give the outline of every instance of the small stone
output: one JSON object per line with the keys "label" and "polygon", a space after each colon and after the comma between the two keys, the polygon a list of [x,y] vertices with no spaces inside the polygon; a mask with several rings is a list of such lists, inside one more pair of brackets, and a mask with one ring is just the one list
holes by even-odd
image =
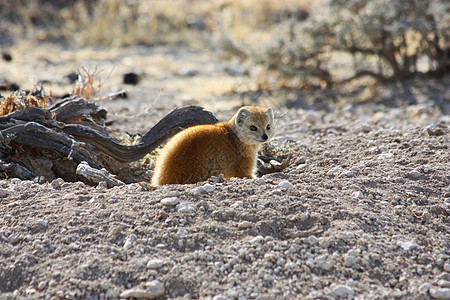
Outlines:
{"label": "small stone", "polygon": [[369,133],[372,129],[372,127],[370,125],[366,124],[361,124],[360,129],[363,133]]}
{"label": "small stone", "polygon": [[341,168],[343,167],[336,166],[338,167],[334,167],[327,172],[327,175],[336,175],[341,173],[343,169]]}
{"label": "small stone", "polygon": [[214,190],[214,186],[210,184],[206,183],[208,184],[203,185],[202,187],[206,192],[210,192],[210,191]]}
{"label": "small stone", "polygon": [[427,127],[427,131],[430,136],[438,136],[446,134],[442,128],[439,128],[435,125],[433,124]]}
{"label": "small stone", "polygon": [[176,205],[176,210],[179,212],[194,212],[196,210],[196,206],[190,202],[184,202]]}
{"label": "small stone", "polygon": [[47,282],[45,281],[41,281],[38,285],[37,289],[40,291],[44,290],[47,286]]}
{"label": "small stone", "polygon": [[64,180],[61,178],[57,178],[55,179],[51,182],[51,186],[55,189],[60,188],[62,183],[64,183]]}
{"label": "small stone", "polygon": [[285,189],[291,189],[293,186],[290,182],[286,180],[287,181],[283,181],[278,184],[278,186],[279,186]]}
{"label": "small stone", "polygon": [[424,210],[421,216],[421,218],[425,221],[429,221],[431,218],[432,217],[430,212],[428,210]]}
{"label": "small stone", "polygon": [[193,188],[192,190],[192,194],[197,195],[199,195],[204,193],[207,191],[202,187],[201,186],[199,187]]}
{"label": "small stone", "polygon": [[361,191],[357,191],[352,193],[352,197],[356,199],[360,199],[360,200],[364,199],[363,193]]}
{"label": "small stone", "polygon": [[168,198],[164,198],[161,200],[161,204],[167,206],[172,206],[177,205],[180,201],[181,200],[177,197],[166,197]]}
{"label": "small stone", "polygon": [[450,288],[439,288],[431,286],[430,285],[429,291],[430,295],[434,298],[439,299],[450,299]]}
{"label": "small stone", "polygon": [[162,284],[158,281],[154,281],[147,283],[145,289],[141,288],[137,288],[137,287],[126,290],[121,293],[119,297],[122,298],[134,298],[149,299],[153,299],[158,297],[164,294],[164,288]]}
{"label": "small stone", "polygon": [[354,177],[354,173],[352,171],[348,170],[344,171],[340,174],[341,178],[342,176],[349,177]]}
{"label": "small stone", "polygon": [[348,239],[353,239],[355,236],[356,235],[352,232],[346,232],[344,235],[345,238]]}
{"label": "small stone", "polygon": [[332,260],[327,260],[326,256],[325,255],[321,255],[317,257],[316,256],[315,260],[314,260],[317,265],[324,270],[329,271],[327,270],[331,270],[334,266],[334,261]]}
{"label": "small stone", "polygon": [[354,294],[354,290],[350,287],[346,285],[337,285],[333,290],[333,291],[337,296],[342,297],[346,297],[351,296]]}
{"label": "small stone", "polygon": [[354,265],[356,262],[356,257],[351,255],[347,254],[344,259],[344,264],[346,267],[350,267]]}
{"label": "small stone", "polygon": [[197,75],[199,71],[192,68],[186,67],[182,67],[178,72],[179,75],[187,77],[192,77]]}
{"label": "small stone", "polygon": [[446,288],[450,288],[450,281],[442,279],[441,278],[438,282],[438,285],[441,287]]}
{"label": "small stone", "polygon": [[412,241],[401,241],[397,242],[397,245],[401,247],[402,249],[406,251],[410,251],[415,249],[418,248],[418,244],[416,242]]}
{"label": "small stone", "polygon": [[131,72],[123,75],[123,82],[124,84],[128,84],[135,85],[139,83],[140,77],[137,73]]}
{"label": "small stone", "polygon": [[263,205],[257,205],[257,207],[255,207],[259,210],[264,210],[265,208],[265,206]]}
{"label": "small stone", "polygon": [[5,197],[10,194],[14,193],[14,191],[12,190],[1,188],[0,189],[0,197]]}
{"label": "small stone", "polygon": [[266,183],[266,182],[263,178],[259,178],[255,180],[258,184],[263,185],[267,184]]}
{"label": "small stone", "polygon": [[422,176],[421,172],[418,171],[418,170],[414,170],[408,173],[408,177],[409,177],[413,179],[417,179],[421,177]]}
{"label": "small stone", "polygon": [[329,238],[320,238],[319,243],[319,245],[323,248],[327,248],[331,246],[331,242]]}
{"label": "small stone", "polygon": [[161,268],[164,264],[164,261],[160,259],[153,259],[149,261],[148,260],[147,267],[147,268],[152,269],[157,269]]}
{"label": "small stone", "polygon": [[187,229],[183,228],[179,228],[176,233],[178,236],[183,237],[187,236],[189,232],[188,233]]}
{"label": "small stone", "polygon": [[257,236],[253,238],[250,241],[250,243],[254,245],[258,245],[262,244],[265,240],[264,237],[260,236]]}
{"label": "small stone", "polygon": [[450,263],[448,260],[445,264],[444,262],[444,267],[443,267],[445,272],[450,272]]}
{"label": "small stone", "polygon": [[424,284],[420,285],[418,289],[420,293],[428,293],[429,289],[431,286],[431,284],[426,282],[427,283],[422,283]]}
{"label": "small stone", "polygon": [[307,242],[311,245],[314,245],[318,243],[318,238],[314,235],[312,235],[307,238]]}
{"label": "small stone", "polygon": [[232,208],[242,208],[244,207],[244,203],[241,201],[237,201],[230,206]]}
{"label": "small stone", "polygon": [[384,160],[392,158],[395,155],[392,153],[386,152],[388,153],[383,153],[378,156],[379,161],[380,160]]}
{"label": "small stone", "polygon": [[123,245],[124,250],[128,250],[128,249],[132,248],[133,244],[132,240],[128,238],[125,240],[124,247]]}
{"label": "small stone", "polygon": [[239,223],[238,226],[239,228],[246,229],[252,227],[252,223],[248,221],[243,221]]}

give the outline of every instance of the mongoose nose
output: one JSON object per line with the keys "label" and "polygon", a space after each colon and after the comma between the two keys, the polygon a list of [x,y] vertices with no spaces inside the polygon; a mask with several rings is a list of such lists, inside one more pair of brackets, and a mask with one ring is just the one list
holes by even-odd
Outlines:
{"label": "mongoose nose", "polygon": [[268,139],[268,135],[267,134],[263,134],[261,138],[262,138],[262,140],[266,141]]}

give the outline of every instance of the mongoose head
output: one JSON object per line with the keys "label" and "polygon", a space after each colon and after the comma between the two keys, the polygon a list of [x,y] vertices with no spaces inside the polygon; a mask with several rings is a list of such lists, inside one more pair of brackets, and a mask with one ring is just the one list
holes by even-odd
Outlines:
{"label": "mongoose head", "polygon": [[248,145],[252,145],[264,143],[270,140],[274,134],[273,124],[274,118],[273,112],[271,108],[264,108],[252,106],[246,106],[239,109],[239,110],[234,117],[235,128],[236,134],[240,141]]}

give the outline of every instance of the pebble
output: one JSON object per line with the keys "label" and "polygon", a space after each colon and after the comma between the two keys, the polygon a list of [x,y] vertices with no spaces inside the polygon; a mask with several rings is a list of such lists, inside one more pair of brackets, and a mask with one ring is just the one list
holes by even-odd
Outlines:
{"label": "pebble", "polygon": [[408,176],[411,178],[416,179],[420,178],[422,176],[421,172],[418,171],[418,170],[414,170],[410,172],[409,172]]}
{"label": "pebble", "polygon": [[183,202],[176,205],[176,210],[179,212],[194,212],[196,210],[196,206],[190,202]]}
{"label": "pebble", "polygon": [[255,180],[258,184],[263,185],[267,184],[266,183],[266,182],[263,178],[259,178]]}
{"label": "pebble", "polygon": [[288,181],[286,180],[281,182],[277,185],[285,189],[290,189],[294,186]]}
{"label": "pebble", "polygon": [[199,187],[193,188],[192,190],[192,194],[197,195],[199,195],[204,193],[207,191],[201,186]]}
{"label": "pebble", "polygon": [[363,193],[361,191],[357,191],[352,193],[352,197],[356,199],[364,199]]}
{"label": "pebble", "polygon": [[252,238],[250,241],[251,244],[256,245],[262,244],[265,240],[264,237],[260,236],[255,236],[257,237]]}
{"label": "pebble", "polygon": [[172,206],[177,205],[180,201],[181,200],[177,197],[169,197],[165,198],[161,200],[161,204],[167,206]]}
{"label": "pebble", "polygon": [[344,235],[344,237],[348,239],[352,239],[355,238],[355,234],[352,232],[346,232]]}
{"label": "pebble", "polygon": [[446,272],[450,272],[450,262],[446,262],[445,264],[444,262],[444,271]]}
{"label": "pebble", "polygon": [[160,296],[164,294],[164,288],[162,284],[158,281],[154,281],[147,283],[145,289],[136,287],[126,290],[121,293],[120,294],[120,298],[132,298],[149,299],[153,299]]}
{"label": "pebble", "polygon": [[326,271],[331,270],[334,266],[334,261],[332,260],[327,260],[325,255],[321,255],[315,258],[315,264],[316,264],[321,268]]}
{"label": "pebble", "polygon": [[417,248],[418,248],[418,244],[416,242],[412,241],[398,241],[397,244],[399,246],[404,250],[407,251],[413,250]]}
{"label": "pebble", "polygon": [[14,190],[4,189],[5,188],[0,188],[0,197],[6,197],[6,196],[15,192]]}
{"label": "pebble", "polygon": [[41,281],[38,285],[37,289],[40,291],[44,290],[47,286],[47,282],[45,281]]}
{"label": "pebble", "polygon": [[343,168],[338,166],[336,167],[334,167],[327,172],[327,175],[336,175],[342,172]]}
{"label": "pebble", "polygon": [[384,160],[392,158],[395,155],[392,153],[383,153],[379,155],[378,158],[380,160]]}
{"label": "pebble", "polygon": [[179,75],[187,77],[191,77],[197,75],[199,73],[198,70],[192,68],[186,67],[182,67],[184,68],[179,69],[178,73]]}
{"label": "pebble", "polygon": [[259,210],[264,210],[265,208],[265,206],[263,205],[257,205],[257,207],[255,207]]}
{"label": "pebble", "polygon": [[333,290],[333,291],[337,296],[342,297],[346,297],[350,296],[354,294],[354,290],[350,287],[346,285],[337,285]]}
{"label": "pebble", "polygon": [[214,190],[214,186],[210,184],[206,183],[208,184],[203,185],[202,188],[207,192],[213,191]]}
{"label": "pebble", "polygon": [[58,179],[54,179],[51,183],[51,186],[55,189],[59,188],[60,186],[61,188],[61,184],[65,182],[64,181],[62,178],[56,178]]}
{"label": "pebble", "polygon": [[431,284],[426,282],[419,286],[418,291],[421,293],[427,293],[429,290],[431,286]]}
{"label": "pebble", "polygon": [[307,238],[307,242],[311,245],[316,245],[318,242],[318,238],[314,235],[312,235]]}
{"label": "pebble", "polygon": [[188,235],[188,233],[187,229],[183,228],[181,228],[177,230],[176,234],[181,237],[184,237]]}
{"label": "pebble", "polygon": [[147,268],[152,269],[157,269],[161,268],[164,264],[164,261],[160,259],[153,259],[149,261],[148,260],[147,267]]}
{"label": "pebble", "polygon": [[230,206],[232,208],[242,208],[244,207],[244,203],[241,201],[237,201]]}
{"label": "pebble", "polygon": [[125,240],[124,247],[123,245],[124,250],[128,250],[128,249],[132,248],[133,244],[132,240],[128,238]]}
{"label": "pebble", "polygon": [[344,171],[339,175],[341,176],[350,177],[354,177],[354,173],[352,171],[348,170]]}
{"label": "pebble", "polygon": [[239,223],[238,226],[239,228],[243,228],[244,229],[252,227],[252,223],[248,221],[243,221]]}
{"label": "pebble", "polygon": [[434,298],[439,299],[450,299],[450,288],[439,288],[432,286],[430,286],[429,291],[430,295]]}

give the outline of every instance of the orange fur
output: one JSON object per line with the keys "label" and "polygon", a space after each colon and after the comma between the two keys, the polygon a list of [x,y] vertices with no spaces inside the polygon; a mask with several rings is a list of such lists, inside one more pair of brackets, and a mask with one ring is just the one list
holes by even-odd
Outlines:
{"label": "orange fur", "polygon": [[270,139],[273,135],[273,129],[268,127],[273,125],[273,114],[271,109],[265,109],[257,107],[243,107],[228,121],[211,125],[199,125],[187,128],[174,136],[163,149],[157,160],[152,180],[153,185],[194,183],[205,180],[212,176],[223,174],[225,178],[235,177],[244,178],[254,178],[256,167],[256,159],[259,146]]}

